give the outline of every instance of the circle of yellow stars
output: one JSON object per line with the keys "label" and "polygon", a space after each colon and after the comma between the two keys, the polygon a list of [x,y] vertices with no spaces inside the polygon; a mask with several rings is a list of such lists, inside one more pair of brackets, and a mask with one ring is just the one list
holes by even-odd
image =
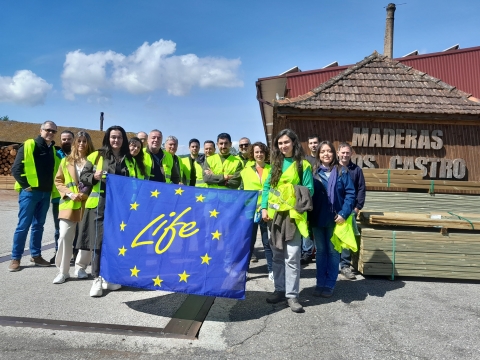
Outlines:
{"label": "circle of yellow stars", "polygon": [[[183,282],[187,283],[188,279],[191,275],[184,270],[182,274],[178,274],[179,278],[179,282]],[[201,260],[202,260],[201,264],[211,265],[209,261],[213,259],[207,253],[203,256],[200,256]],[[152,279],[154,288],[156,286],[161,287],[161,283],[165,280],[162,280],[158,274],[157,277]],[[136,267],[135,264],[134,268],[130,269],[131,273],[131,277],[138,277],[138,275],[141,270]],[[217,229],[212,235],[212,240],[220,240],[221,233]],[[127,249],[123,245],[122,248],[118,248],[119,252],[118,256],[125,256]],[[195,197],[197,202],[203,202],[207,198],[201,194]],[[130,210],[136,210],[141,205],[135,202],[132,204],[130,204]],[[209,211],[211,217],[216,217],[221,213],[214,209],[211,211]],[[161,193],[156,189],[153,191],[151,191],[151,197],[158,197]],[[181,195],[185,190],[181,188],[175,189],[175,195]],[[127,224],[122,221],[120,225],[120,231],[124,231]]]}

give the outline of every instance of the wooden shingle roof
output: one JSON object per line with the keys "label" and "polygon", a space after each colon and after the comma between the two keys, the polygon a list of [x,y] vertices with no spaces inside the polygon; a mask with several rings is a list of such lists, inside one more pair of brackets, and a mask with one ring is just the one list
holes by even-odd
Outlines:
{"label": "wooden shingle roof", "polygon": [[380,112],[411,113],[480,115],[480,102],[470,95],[425,73],[374,52],[373,54],[307,93],[294,98],[275,101],[276,108],[287,108],[321,110],[334,110]]}

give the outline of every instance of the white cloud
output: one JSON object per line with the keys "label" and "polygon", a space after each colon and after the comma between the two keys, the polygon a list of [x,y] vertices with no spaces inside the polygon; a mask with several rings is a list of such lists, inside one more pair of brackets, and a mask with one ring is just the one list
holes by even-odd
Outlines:
{"label": "white cloud", "polygon": [[119,89],[134,94],[148,93],[160,89],[167,90],[169,94],[177,96],[186,95],[195,85],[202,88],[213,87],[238,87],[243,86],[243,82],[238,78],[238,69],[241,63],[240,59],[233,59],[206,57],[201,58],[194,54],[175,56],[176,44],[171,41],[162,39],[151,44],[145,42],[132,54],[127,56],[111,51],[86,54],[78,50],[67,53],[62,75],[65,98],[72,100],[78,95],[100,94],[107,89]]}
{"label": "white cloud", "polygon": [[44,104],[47,93],[51,90],[52,85],[46,82],[46,81],[29,70],[19,70],[11,77],[6,76],[4,77],[0,76],[0,102],[11,102],[22,105],[34,106]]}

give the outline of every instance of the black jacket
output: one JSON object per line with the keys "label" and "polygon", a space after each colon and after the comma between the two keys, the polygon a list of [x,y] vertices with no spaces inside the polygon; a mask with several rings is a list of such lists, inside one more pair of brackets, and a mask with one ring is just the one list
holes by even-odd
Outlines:
{"label": "black jacket", "polygon": [[[34,139],[35,145],[33,156],[38,179],[38,187],[32,188],[34,190],[49,192],[52,191],[54,180],[54,174],[53,174],[55,163],[54,157],[55,151],[54,143],[53,140],[49,147],[44,139],[40,135]],[[26,177],[20,175],[24,174],[24,143],[19,148],[13,165],[11,171],[13,176],[23,189],[30,187]]]}
{"label": "black jacket", "polygon": [[366,192],[365,180],[362,169],[352,162],[350,162],[347,167],[355,188],[356,196],[354,207],[360,210],[364,207]]}

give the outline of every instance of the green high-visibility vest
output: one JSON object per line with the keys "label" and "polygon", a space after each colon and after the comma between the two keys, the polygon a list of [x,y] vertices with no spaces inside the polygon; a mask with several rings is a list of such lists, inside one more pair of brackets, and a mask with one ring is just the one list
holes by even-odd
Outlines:
{"label": "green high-visibility vest", "polygon": [[[233,175],[236,171],[239,164],[242,164],[242,168],[243,166],[242,162],[237,156],[229,155],[223,162],[219,154],[215,154],[205,158],[213,174],[218,175]],[[226,186],[213,184],[207,184],[207,188],[213,188],[228,189]]]}
{"label": "green high-visibility vest", "polygon": [[254,168],[255,165],[251,166],[247,166],[242,170],[240,174],[242,178],[243,186],[244,190],[257,190],[259,194],[257,202],[257,211],[261,204],[263,185],[269,174],[271,170],[271,166],[269,164],[265,164],[262,174],[261,178]]}
{"label": "green high-visibility vest", "polygon": [[[21,161],[24,163],[24,173],[20,176],[25,176],[30,187],[38,187],[38,177],[35,165],[33,154],[35,147],[35,139],[27,139],[24,144],[24,160]],[[58,168],[60,160],[55,153],[55,149],[53,148],[54,165],[53,178],[55,178]],[[14,189],[19,193],[22,189],[21,185],[17,182],[15,182]],[[52,199],[54,194],[58,194],[59,198],[59,194],[53,182],[52,185]]]}
{"label": "green high-visibility vest", "polygon": [[[297,227],[302,236],[308,237],[307,213],[305,212],[301,214],[295,210],[296,199],[295,195],[294,186],[301,183],[297,168],[297,163],[293,162],[281,176],[276,187],[271,187],[268,196],[268,217],[272,219],[277,211],[289,211],[289,215],[291,219],[294,219]],[[304,174],[307,170],[311,170],[311,166],[309,162],[304,159],[302,162]]]}
{"label": "green high-visibility vest", "polygon": [[[104,192],[101,188],[101,181],[98,181],[92,188],[92,190],[86,202],[85,207],[92,209],[98,206],[100,194]],[[98,169],[103,170],[103,157],[99,155],[98,150],[88,155],[87,160],[94,164],[93,170],[94,172]],[[135,177],[135,162],[131,162],[129,159],[125,158],[125,162],[127,166],[129,173],[129,177]],[[102,174],[102,179],[106,179],[106,175]],[[95,166],[95,161],[97,163]]]}
{"label": "green high-visibility vest", "polygon": [[[163,152],[164,156],[162,160],[162,166],[165,173],[166,183],[171,183],[171,176],[173,165],[173,158],[171,154],[164,150],[160,150]],[[146,170],[146,179],[150,179],[152,173],[152,169],[154,164],[153,161],[152,156],[148,151],[147,153],[147,148],[144,148],[144,162]]]}
{"label": "green high-visibility vest", "polygon": [[[196,178],[195,187],[199,187],[206,188],[207,186],[204,181],[203,178],[203,170],[201,165],[196,161],[193,161],[194,165],[196,174]],[[184,166],[184,172],[186,177],[188,181],[190,181],[191,171],[190,161],[190,157],[183,157],[185,158],[181,158],[183,166]]]}
{"label": "green high-visibility vest", "polygon": [[[67,165],[66,158],[61,160],[60,166],[63,172],[65,181],[65,185],[69,190],[69,192],[74,193],[78,193],[78,189],[76,181],[72,177],[67,169]],[[60,199],[59,206],[59,210],[63,210],[70,209],[75,210],[81,208],[81,202],[72,200],[68,197]]]}

